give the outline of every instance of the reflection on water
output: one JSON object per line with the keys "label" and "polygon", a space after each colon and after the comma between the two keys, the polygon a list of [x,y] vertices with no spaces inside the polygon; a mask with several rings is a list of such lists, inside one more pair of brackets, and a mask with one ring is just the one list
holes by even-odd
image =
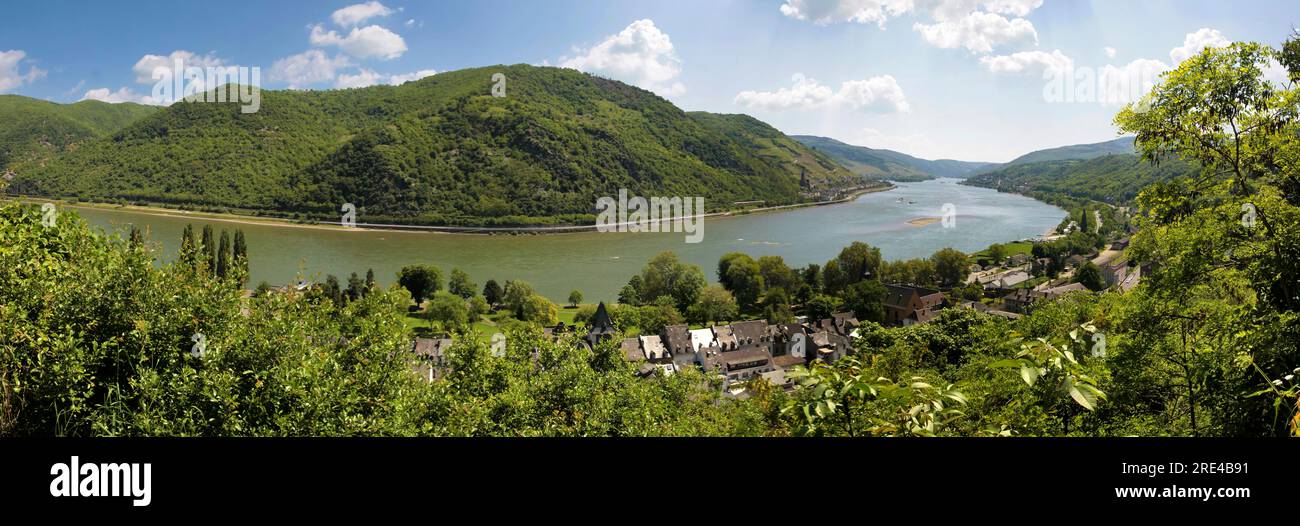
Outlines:
{"label": "reflection on water", "polygon": [[[718,259],[727,252],[782,256],[792,267],[825,262],[854,240],[880,247],[886,259],[925,257],[946,246],[969,252],[994,244],[1043,234],[1066,216],[1063,210],[1025,197],[955,184],[953,178],[915,183],[901,183],[895,190],[864,195],[850,203],[772,213],[706,219],[703,243],[685,243],[682,233],[580,233],[537,235],[478,235],[352,230],[323,230],[169,217],[119,210],[77,209],[78,213],[97,226],[126,229],[132,223],[148,229],[150,241],[161,244],[162,259],[173,259],[185,223],[193,223],[199,231],[205,223],[217,230],[240,228],[246,233],[250,258],[251,286],[265,280],[273,285],[294,282],[299,275],[321,279],[332,273],[345,280],[352,271],[362,276],[371,267],[382,284],[391,283],[401,266],[416,263],[436,264],[448,275],[452,266],[465,270],[480,287],[488,280],[524,279],[553,300],[562,302],[574,288],[580,290],[589,301],[614,299],[625,281],[656,253],[672,249],[684,260],[701,266],[711,281]],[[911,219],[941,216],[944,203],[956,205],[956,228],[944,229],[939,222],[919,227],[906,224]]]}

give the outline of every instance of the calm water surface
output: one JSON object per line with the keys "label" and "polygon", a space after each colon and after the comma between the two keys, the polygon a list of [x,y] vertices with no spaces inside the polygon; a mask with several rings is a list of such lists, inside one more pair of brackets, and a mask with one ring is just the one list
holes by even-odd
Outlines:
{"label": "calm water surface", "polygon": [[[653,256],[669,249],[684,260],[701,266],[712,282],[717,260],[726,252],[741,251],[755,256],[780,255],[792,267],[825,262],[854,240],[880,247],[886,260],[925,257],[946,246],[972,253],[994,243],[1022,239],[1047,232],[1066,216],[1063,210],[1023,196],[955,184],[957,179],[941,179],[916,183],[900,183],[895,190],[864,195],[850,203],[744,216],[706,219],[702,243],[686,244],[684,233],[581,233],[534,235],[479,235],[351,230],[325,230],[171,217],[121,210],[76,209],[91,224],[113,230],[128,229],[132,223],[148,230],[150,242],[161,245],[160,259],[173,260],[186,222],[194,224],[197,232],[210,223],[215,230],[241,228],[246,233],[252,285],[265,281],[274,285],[295,282],[299,276],[319,280],[332,273],[345,282],[351,271],[362,275],[371,267],[382,284],[391,283],[402,266],[419,262],[441,266],[445,277],[454,266],[465,270],[480,287],[487,280],[524,279],[556,302],[563,302],[573,288],[583,292],[587,301],[616,299],[618,289]],[[956,205],[956,227],[944,229],[940,223],[917,227],[906,224],[910,219],[941,216],[944,203]]]}

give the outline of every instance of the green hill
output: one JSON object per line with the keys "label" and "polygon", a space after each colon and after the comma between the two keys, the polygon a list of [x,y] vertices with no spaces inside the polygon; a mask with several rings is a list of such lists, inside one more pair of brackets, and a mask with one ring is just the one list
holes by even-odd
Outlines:
{"label": "green hill", "polygon": [[1075,159],[1034,162],[1007,166],[995,171],[974,176],[966,180],[966,184],[1028,195],[1050,202],[1061,196],[1103,202],[1115,205],[1125,205],[1131,203],[1142,189],[1154,183],[1194,174],[1193,167],[1178,160],[1168,160],[1158,165],[1142,162],[1135,154],[1111,154],[1084,160]]}
{"label": "green hill", "polygon": [[37,164],[86,141],[106,136],[132,122],[157,111],[155,107],[133,104],[110,104],[98,101],[84,101],[73,104],[61,104],[15,95],[0,95],[0,172],[22,169],[21,165],[32,163]]}
{"label": "green hill", "polygon": [[991,165],[991,163],[973,162],[950,160],[926,160],[891,150],[870,148],[852,145],[824,137],[799,135],[792,138],[829,156],[857,174],[873,178],[897,181],[916,181],[944,177],[965,178],[978,169]]}
{"label": "green hill", "polygon": [[[860,178],[751,117],[689,114],[649,91],[568,69],[514,65],[451,71],[402,85],[326,91],[263,91],[259,113],[240,114],[237,103],[179,103],[15,178],[13,193],[172,205],[191,208],[337,220],[341,203],[355,203],[359,222],[488,225],[570,222],[590,218],[597,196],[614,195],[621,187],[644,196],[704,196],[710,209],[723,208],[735,201],[761,200],[773,205],[800,202],[800,175],[817,185],[852,186]],[[490,96],[493,73],[506,74],[507,97]]]}
{"label": "green hill", "polygon": [[1115,154],[1135,154],[1134,137],[1122,137],[1114,140],[1097,143],[1073,145],[1035,151],[1021,156],[1011,161],[1004,166],[1063,160],[1083,160]]}

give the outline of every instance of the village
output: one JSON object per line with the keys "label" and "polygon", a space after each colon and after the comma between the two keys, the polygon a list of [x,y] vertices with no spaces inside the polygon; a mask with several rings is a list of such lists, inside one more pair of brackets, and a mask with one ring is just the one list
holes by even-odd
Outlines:
{"label": "village", "polygon": [[[670,375],[689,367],[719,376],[727,393],[744,397],[749,382],[760,378],[774,386],[789,390],[795,386],[787,374],[796,367],[807,367],[816,359],[830,364],[851,352],[861,324],[852,312],[842,312],[815,321],[799,315],[793,323],[772,323],[759,319],[693,328],[687,324],[667,325],[659,333],[623,338],[619,344],[624,359],[636,365],[640,376]],[[885,284],[884,326],[905,326],[930,322],[945,308],[964,308],[1013,320],[1029,313],[1038,301],[1054,301],[1070,293],[1091,290],[1081,282],[1071,281],[1077,270],[1090,263],[1099,267],[1105,288],[1128,291],[1141,280],[1142,267],[1129,267],[1122,255],[1128,241],[1126,237],[1109,245],[1106,249],[1088,256],[1073,255],[1066,259],[1068,270],[1031,288],[1019,286],[1045,274],[1051,260],[1019,254],[1007,258],[1003,264],[984,266],[972,263],[966,284],[983,289],[983,300],[957,299],[958,293],[901,284]],[[582,343],[590,347],[621,334],[606,309],[602,301],[586,328],[560,323],[542,330],[554,342],[571,333],[579,336]],[[444,354],[454,341],[450,338],[415,338],[411,345],[416,373],[432,382],[441,376],[449,363]]]}

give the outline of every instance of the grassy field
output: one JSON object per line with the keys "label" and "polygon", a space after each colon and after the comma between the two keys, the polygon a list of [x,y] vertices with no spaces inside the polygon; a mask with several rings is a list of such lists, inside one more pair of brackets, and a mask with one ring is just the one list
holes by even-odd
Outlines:
{"label": "grassy field", "polygon": [[[1019,254],[1031,254],[1033,243],[1028,241],[1020,241],[1014,242],[1002,243],[1004,257],[1010,257]],[[987,259],[988,255],[988,248],[968,255],[971,260]]]}

